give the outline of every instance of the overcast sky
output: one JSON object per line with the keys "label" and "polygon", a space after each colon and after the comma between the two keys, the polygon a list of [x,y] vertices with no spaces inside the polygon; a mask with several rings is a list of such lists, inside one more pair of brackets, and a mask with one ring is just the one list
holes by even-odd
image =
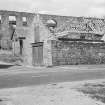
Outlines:
{"label": "overcast sky", "polygon": [[35,12],[54,14],[62,15],[79,16],[94,16],[101,17],[105,16],[105,0],[0,0],[0,9],[2,10],[23,11],[31,12]]}

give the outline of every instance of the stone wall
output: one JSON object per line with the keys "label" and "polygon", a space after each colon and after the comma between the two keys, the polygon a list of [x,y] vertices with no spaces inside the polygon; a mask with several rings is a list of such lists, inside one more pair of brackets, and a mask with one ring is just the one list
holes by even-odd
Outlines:
{"label": "stone wall", "polygon": [[66,31],[72,31],[76,32],[74,31],[79,32],[81,31],[86,32],[94,32],[92,33],[104,32],[105,26],[105,21],[104,19],[96,18],[90,17],[92,18],[80,17],[66,16],[52,15],[40,14],[41,19],[45,26],[46,26],[47,21],[51,19],[55,20],[57,22],[57,26],[55,30],[55,32],[59,32],[58,33]]}
{"label": "stone wall", "polygon": [[[95,24],[94,24],[96,28],[95,30],[99,30],[103,31],[103,29],[105,25],[104,19],[92,18],[77,17],[67,16],[63,16],[51,15],[43,14],[39,14],[39,20],[36,19],[38,25],[38,21],[40,26],[39,32],[40,31],[39,35],[40,36],[36,35],[35,34],[36,42],[40,41],[44,41],[49,33],[47,28],[46,25],[47,21],[51,19],[54,19],[57,23],[56,31],[59,32],[68,31],[72,30],[71,27],[71,25],[73,25],[72,28],[74,27],[75,31],[76,26],[78,26],[77,31],[78,30],[79,31],[81,31],[82,28],[82,32],[84,30],[84,26],[83,24],[88,22],[93,23],[97,23]],[[10,39],[12,32],[10,31],[12,31],[9,26],[9,16],[14,16],[16,19],[16,29],[22,28],[21,29],[24,27],[29,27],[33,24],[34,18],[37,14],[24,12],[8,11],[0,11],[1,20],[0,27],[1,27],[0,30],[0,36],[1,34],[8,39]],[[23,26],[23,17],[27,17],[26,18],[27,25],[25,26]],[[93,38],[91,38],[92,40],[96,38],[97,37]],[[78,29],[79,27],[81,29],[79,30]],[[91,37],[91,36],[92,35],[88,36]]]}
{"label": "stone wall", "polygon": [[45,42],[44,40],[43,49],[43,62],[45,66],[52,66],[52,50],[51,46],[52,42],[51,40],[46,40]]}
{"label": "stone wall", "polygon": [[[57,32],[61,33],[61,32],[70,30],[71,29],[71,25],[69,24],[74,24],[74,29],[79,27],[81,26],[75,27],[77,24],[84,23],[90,21],[97,23],[96,26],[100,30],[96,29],[99,33],[101,28],[103,32],[103,29],[105,25],[104,19],[89,18],[79,17],[64,16],[50,15],[38,14],[22,12],[8,11],[0,11],[1,20],[0,29],[0,35],[4,35],[2,36],[6,38],[12,40],[10,39],[12,32],[11,28],[10,30],[9,20],[9,16],[15,16],[16,18],[16,31],[17,37],[25,37],[23,45],[23,55],[22,55],[25,65],[32,65],[32,57],[33,53],[32,52],[32,48],[31,43],[40,42],[44,42],[43,51],[45,52],[43,53],[44,59],[44,64],[49,66],[53,64],[53,65],[72,64],[85,64],[100,63],[104,63],[104,44],[97,43],[99,44],[89,43],[71,42],[49,41],[48,41],[49,39],[52,40],[54,37],[53,33],[52,35],[51,33],[46,26],[47,21],[51,19],[55,19],[53,20],[57,21],[57,26],[55,31],[57,34]],[[22,18],[25,17],[26,17],[26,19],[27,25],[25,26],[24,27]],[[70,34],[68,37],[77,38],[81,37],[80,36],[80,34],[75,36]],[[93,35],[89,36],[90,37],[92,38]],[[2,45],[6,45],[4,42]],[[92,39],[92,40],[96,38],[96,37]],[[100,38],[101,39],[96,39],[98,40],[102,39]],[[98,23],[101,22],[101,24]],[[87,38],[88,35],[86,35]]]}
{"label": "stone wall", "polygon": [[[57,23],[57,27],[56,27],[59,32],[65,31],[72,30],[71,27],[71,25],[73,25],[72,28],[74,27],[75,29],[77,25],[79,29],[80,28],[81,30],[76,29],[79,31],[83,31],[84,29],[84,25],[82,24],[89,22],[94,24],[96,29],[94,29],[100,32],[100,31],[102,32],[105,25],[104,19],[94,18],[77,17],[69,16],[63,16],[53,15],[39,14],[40,20],[45,27],[47,22],[47,21],[51,19],[54,19]],[[21,18],[26,17],[27,26],[30,26],[32,24],[34,17],[35,16],[38,14],[24,12],[8,11],[0,11],[1,21],[0,27],[1,25],[0,34],[1,32],[4,36],[8,37],[6,36],[10,36],[11,33],[8,33],[9,31],[8,32],[9,28],[9,16],[15,16],[16,20],[16,28],[24,27],[22,23],[23,23],[23,19]]]}
{"label": "stone wall", "polygon": [[105,64],[105,43],[96,43],[80,42],[67,42],[57,41],[53,40],[52,43],[52,64],[55,65],[71,65],[86,64]]}
{"label": "stone wall", "polygon": [[[0,34],[3,34],[3,37],[9,37],[10,39],[11,35],[11,32],[8,31],[11,31],[10,27],[12,25],[17,25],[16,26],[16,28],[26,27],[31,25],[33,21],[34,17],[35,14],[23,12],[8,11],[0,11],[0,15],[1,17],[0,22],[1,20],[0,24],[1,28],[0,29]],[[9,21],[9,16],[12,16],[16,18],[16,20],[14,20],[15,22],[14,24],[10,23],[12,24],[10,25],[9,22],[13,20],[10,20]],[[23,24],[23,17],[27,17],[26,18],[27,25],[25,27]]]}
{"label": "stone wall", "polygon": [[[0,35],[1,39],[0,40],[1,40],[0,47],[3,49],[11,49],[12,45],[11,41],[11,37],[13,33],[13,29],[10,27],[16,26],[15,29],[18,30],[20,29],[19,34],[17,32],[18,37],[22,36],[23,38],[23,34],[25,38],[25,34],[23,32],[25,32],[26,33],[23,28],[31,27],[29,26],[32,24],[33,20],[35,14],[23,12],[9,11],[2,11],[1,9],[0,14],[0,18],[1,16],[0,21]],[[10,19],[9,17],[12,16],[16,18],[15,23],[11,24],[9,24],[11,20]],[[23,19],[21,18],[26,17],[27,21],[26,19],[27,25],[28,26],[23,26]],[[21,30],[22,32],[20,32]]]}
{"label": "stone wall", "polygon": [[[78,33],[77,32],[71,32],[65,35],[59,36],[59,38],[69,38],[69,39],[87,39],[87,40],[101,40],[101,39],[103,36],[102,35],[94,34],[93,33],[80,33],[78,32]],[[84,37],[83,36],[84,36]],[[83,37],[83,38],[82,37]]]}

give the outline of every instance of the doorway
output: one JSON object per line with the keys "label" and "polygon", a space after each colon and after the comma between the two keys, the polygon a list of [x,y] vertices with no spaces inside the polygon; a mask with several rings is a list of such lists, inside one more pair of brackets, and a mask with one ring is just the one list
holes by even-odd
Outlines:
{"label": "doorway", "polygon": [[35,43],[32,43],[32,52],[33,54],[32,53],[33,57],[33,66],[42,66],[43,64],[43,42],[39,42]]}

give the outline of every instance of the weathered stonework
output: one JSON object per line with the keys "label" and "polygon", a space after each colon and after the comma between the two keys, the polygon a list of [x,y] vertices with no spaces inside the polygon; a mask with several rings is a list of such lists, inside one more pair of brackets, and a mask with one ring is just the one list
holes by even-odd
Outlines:
{"label": "weathered stonework", "polygon": [[51,42],[53,41],[49,40],[45,40],[47,41],[44,41],[43,51],[43,55],[44,61],[43,60],[44,64],[44,65],[48,66],[52,66],[53,65],[52,62],[52,46],[51,48],[52,43]]}
{"label": "weathered stonework", "polygon": [[105,43],[100,43],[84,42],[80,41],[82,42],[72,41],[67,42],[57,41],[53,40],[52,43],[52,64],[55,65],[71,65],[86,64],[101,64],[105,63]]}
{"label": "weathered stonework", "polygon": [[[36,43],[40,42],[43,43],[43,61],[42,61],[45,66],[59,65],[76,64],[100,64],[105,63],[105,50],[104,45],[105,47],[105,42],[101,40],[105,34],[105,19],[93,18],[80,17],[64,16],[51,15],[43,14],[28,13],[24,12],[6,11],[0,11],[1,18],[0,31],[0,36],[3,36],[1,42],[1,47],[5,49],[12,49],[13,54],[16,55],[14,54],[21,56],[23,60],[23,64],[32,66],[34,62],[33,57],[36,53],[33,52],[33,48],[32,43],[36,44]],[[10,25],[9,15],[10,16],[14,16],[16,17],[16,21]],[[57,25],[53,26],[55,24],[49,23],[48,22],[49,20],[53,20],[56,24]],[[68,41],[61,40],[59,40],[59,38],[66,39],[68,39]],[[24,24],[23,17],[26,17],[26,21]],[[80,41],[69,41],[74,39],[77,40],[82,40]],[[40,50],[38,50],[37,53],[40,53]],[[38,46],[33,46],[38,48],[40,45]],[[89,39],[92,42],[88,42]],[[14,27],[15,31],[12,29]],[[21,45],[21,40],[23,45]],[[83,41],[83,40],[87,40],[88,41]]]}

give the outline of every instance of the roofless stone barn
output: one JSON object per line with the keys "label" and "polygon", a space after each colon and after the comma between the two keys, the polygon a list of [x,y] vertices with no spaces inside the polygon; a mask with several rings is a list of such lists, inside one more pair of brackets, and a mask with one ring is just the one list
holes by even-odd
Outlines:
{"label": "roofless stone barn", "polygon": [[101,64],[105,63],[105,43],[102,39],[105,33],[105,21],[104,19],[94,18],[81,17],[63,16],[50,15],[42,14],[36,14],[23,12],[7,11],[0,11],[0,48],[4,50],[9,51],[8,50],[12,52],[13,56],[19,56],[23,60],[23,64],[26,65],[35,66],[39,66],[46,65],[44,66],[63,65],[68,65],[87,64]]}

